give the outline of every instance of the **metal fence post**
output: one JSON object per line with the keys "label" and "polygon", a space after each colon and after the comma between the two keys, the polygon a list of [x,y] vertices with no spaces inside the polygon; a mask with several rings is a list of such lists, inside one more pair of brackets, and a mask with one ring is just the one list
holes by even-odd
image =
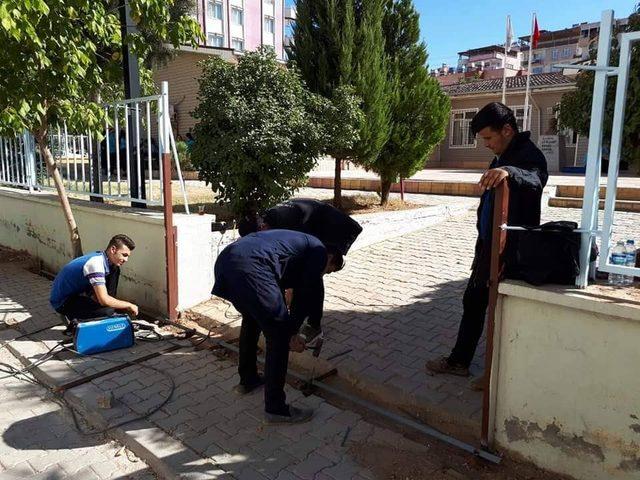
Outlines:
{"label": "metal fence post", "polygon": [[25,156],[24,160],[25,162],[26,178],[26,183],[30,192],[33,192],[37,184],[35,158],[35,143],[31,134],[26,129],[23,133],[23,140]]}
{"label": "metal fence post", "polygon": [[581,226],[581,230],[589,230],[582,234],[580,253],[580,272],[576,280],[576,285],[581,288],[585,288],[587,284],[591,243],[598,225],[599,187],[601,161],[602,137],[606,98],[608,70],[609,64],[612,28],[613,20],[613,10],[606,10],[602,14],[598,44],[597,66],[599,69],[595,71],[594,90],[590,125],[588,150],[586,167]]}

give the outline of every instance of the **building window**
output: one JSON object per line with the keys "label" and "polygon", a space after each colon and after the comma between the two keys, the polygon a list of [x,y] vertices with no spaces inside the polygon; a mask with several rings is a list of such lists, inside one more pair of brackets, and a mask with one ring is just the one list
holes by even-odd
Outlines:
{"label": "building window", "polygon": [[232,40],[232,46],[234,50],[239,51],[244,51],[244,39],[234,38]]}
{"label": "building window", "polygon": [[208,19],[214,19],[223,20],[223,8],[222,3],[214,0],[209,0],[207,7]]}
{"label": "building window", "polygon": [[265,17],[264,20],[264,31],[268,33],[273,34],[275,33],[275,19],[271,17]]}
{"label": "building window", "polygon": [[568,47],[564,47],[562,53],[562,57],[565,58],[571,57],[573,55],[573,51],[572,48]]}
{"label": "building window", "polygon": [[209,46],[218,47],[222,47],[224,46],[224,42],[223,35],[217,34],[208,34],[207,43]]}
{"label": "building window", "polygon": [[[519,131],[523,131],[524,127],[523,128],[524,122],[524,115],[525,109],[524,105],[519,105],[515,106],[509,106],[513,111],[516,118],[516,122],[518,126]],[[528,110],[529,120],[531,115],[531,107],[529,104]],[[530,123],[532,122],[527,122]]]}
{"label": "building window", "polygon": [[231,11],[232,13],[232,20],[234,24],[239,25],[243,25],[244,21],[244,17],[243,10],[239,8],[235,7],[233,7]]}
{"label": "building window", "polygon": [[558,49],[553,49],[552,52],[552,60],[557,60],[559,56],[559,52]]}
{"label": "building window", "polygon": [[465,110],[452,110],[451,114],[449,138],[449,146],[452,148],[476,148],[476,142],[475,137],[471,131],[470,124],[478,109],[467,109]]}
{"label": "building window", "polygon": [[539,74],[543,73],[544,67],[540,66],[538,67],[533,67],[532,70],[532,74]]}

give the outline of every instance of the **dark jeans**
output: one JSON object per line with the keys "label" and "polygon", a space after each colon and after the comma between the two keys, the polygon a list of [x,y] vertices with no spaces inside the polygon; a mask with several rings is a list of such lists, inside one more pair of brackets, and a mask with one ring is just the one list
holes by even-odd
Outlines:
{"label": "dark jeans", "polygon": [[[102,317],[107,317],[115,314],[115,310],[110,307],[104,307],[87,295],[83,294],[80,294],[69,297],[57,311],[71,320],[84,320]],[[107,291],[110,296],[116,295],[120,272],[119,267],[112,266],[110,272],[105,279]]]}
{"label": "dark jeans", "polygon": [[289,343],[291,336],[291,330],[275,323],[273,319],[257,319],[247,313],[243,313],[239,346],[239,372],[241,384],[252,384],[258,376],[257,369],[257,350],[260,333],[264,332],[266,343],[265,366],[264,372],[265,388],[264,396],[265,400],[265,412],[279,414],[288,414],[289,410],[286,401],[286,396],[284,390],[288,366],[289,350]]}
{"label": "dark jeans", "polygon": [[463,365],[468,368],[472,361],[484,327],[485,319],[489,298],[489,289],[487,285],[487,281],[484,275],[478,275],[477,269],[474,269],[464,294],[463,299],[463,315],[460,324],[456,343],[449,358],[449,362]]}

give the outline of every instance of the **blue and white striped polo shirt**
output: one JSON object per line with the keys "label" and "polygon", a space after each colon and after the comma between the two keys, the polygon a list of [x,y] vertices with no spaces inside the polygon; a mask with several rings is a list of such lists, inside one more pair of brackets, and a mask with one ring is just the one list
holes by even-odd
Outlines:
{"label": "blue and white striped polo shirt", "polygon": [[62,268],[54,280],[50,296],[50,303],[54,309],[58,310],[65,302],[69,297],[86,292],[90,292],[92,286],[101,285],[106,285],[106,275],[110,272],[108,259],[104,251],[96,251],[73,260]]}

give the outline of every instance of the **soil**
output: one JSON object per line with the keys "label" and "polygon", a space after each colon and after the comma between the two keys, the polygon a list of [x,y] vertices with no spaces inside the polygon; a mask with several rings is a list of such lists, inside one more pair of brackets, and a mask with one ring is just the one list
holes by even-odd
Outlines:
{"label": "soil", "polygon": [[17,251],[0,245],[0,263],[21,263],[31,261],[32,257],[24,250]]}

